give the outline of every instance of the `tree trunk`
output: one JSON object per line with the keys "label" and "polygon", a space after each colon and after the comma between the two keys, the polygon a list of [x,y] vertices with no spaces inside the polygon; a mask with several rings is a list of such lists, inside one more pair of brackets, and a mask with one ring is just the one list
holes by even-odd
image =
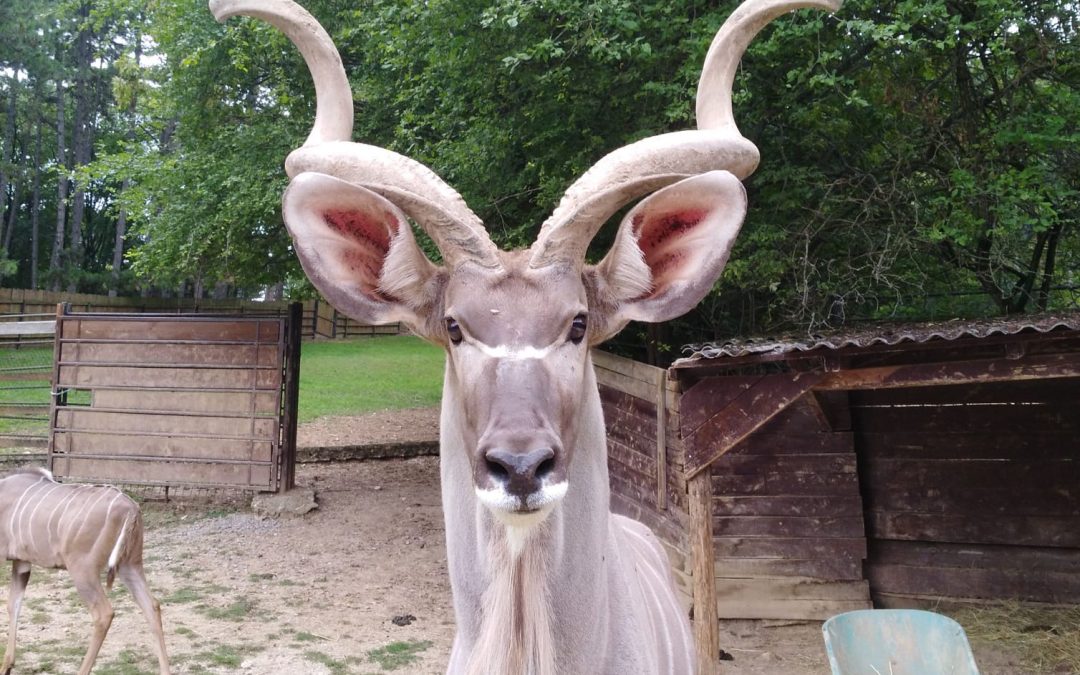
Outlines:
{"label": "tree trunk", "polygon": [[[74,169],[78,168],[90,163],[93,139],[93,131],[88,121],[92,116],[92,100],[90,82],[91,50],[90,46],[91,36],[89,25],[89,5],[83,2],[79,9],[80,29],[77,39],[75,52],[77,73],[72,145],[74,156]],[[70,263],[73,269],[81,269],[83,264],[82,224],[85,216],[86,196],[86,188],[83,181],[76,181],[73,194],[70,245]],[[78,289],[74,274],[68,284],[68,292],[74,292]]]}
{"label": "tree trunk", "polygon": [[30,209],[31,209],[31,226],[30,285],[32,290],[37,290],[38,286],[39,228],[39,219],[41,208],[41,167],[43,163],[41,154],[42,146],[42,125],[39,120],[35,125],[34,171]]}
{"label": "tree trunk", "polygon": [[67,150],[65,134],[65,115],[64,96],[62,80],[58,79],[56,84],[57,114],[56,126],[57,136],[58,193],[57,200],[55,237],[53,243],[50,259],[50,272],[52,276],[51,290],[59,291],[61,286],[60,282],[62,274],[62,253],[64,248],[66,227],[66,211],[68,187],[67,170]]}
{"label": "tree trunk", "polygon": [[[115,226],[111,280],[108,292],[109,297],[117,297],[120,282],[120,274],[123,261],[123,257],[127,215],[126,209],[122,207],[119,212]],[[134,141],[134,131],[136,123],[135,116],[137,109],[137,85],[133,87],[127,110],[128,114],[126,139],[129,143]],[[136,73],[141,66],[141,32],[136,29],[134,36],[134,55]],[[120,193],[121,199],[130,186],[130,178],[124,178],[121,184]],[[139,17],[140,23],[143,18],[141,12]]]}
{"label": "tree trunk", "polygon": [[3,249],[8,252],[10,257],[12,235],[17,219],[20,204],[19,197],[19,185],[17,180],[12,182],[11,187],[12,198],[11,202],[11,206],[8,211],[3,239]]}
{"label": "tree trunk", "polygon": [[[9,177],[3,166],[11,156],[15,138],[15,128],[18,84],[18,64],[14,65],[15,73],[12,81],[6,115],[6,121],[2,145],[0,149],[0,218],[2,218],[7,201],[7,194],[9,182]],[[18,205],[12,202],[12,210]]]}

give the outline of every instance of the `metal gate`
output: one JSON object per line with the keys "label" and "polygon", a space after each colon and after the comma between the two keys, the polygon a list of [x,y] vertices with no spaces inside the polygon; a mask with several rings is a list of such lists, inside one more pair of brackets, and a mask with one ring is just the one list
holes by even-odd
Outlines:
{"label": "metal gate", "polygon": [[301,313],[299,304],[291,306],[288,317],[124,314],[72,314],[62,305],[57,312],[53,379],[55,383],[49,441],[49,467],[57,476],[73,480],[149,485],[231,487],[264,491],[284,490],[293,487]]}
{"label": "metal gate", "polygon": [[53,340],[54,326],[53,315],[37,315],[20,314],[3,316],[0,322],[0,448],[0,458],[6,462],[24,462],[31,458],[43,458],[48,439],[51,383],[50,378],[53,366]]}

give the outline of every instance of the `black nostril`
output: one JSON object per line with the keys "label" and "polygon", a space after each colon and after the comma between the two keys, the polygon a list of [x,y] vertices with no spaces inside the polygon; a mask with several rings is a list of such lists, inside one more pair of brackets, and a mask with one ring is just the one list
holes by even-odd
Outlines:
{"label": "black nostril", "polygon": [[493,448],[484,454],[485,467],[490,480],[501,485],[512,494],[523,496],[531,494],[540,489],[542,480],[556,469],[555,451],[550,448],[538,448],[523,452],[497,448]]}
{"label": "black nostril", "polygon": [[543,460],[537,467],[534,475],[538,479],[543,479],[553,471],[555,467],[555,461],[553,457]]}
{"label": "black nostril", "polygon": [[489,475],[499,481],[506,481],[509,477],[509,472],[505,466],[497,461],[489,457],[485,461]]}

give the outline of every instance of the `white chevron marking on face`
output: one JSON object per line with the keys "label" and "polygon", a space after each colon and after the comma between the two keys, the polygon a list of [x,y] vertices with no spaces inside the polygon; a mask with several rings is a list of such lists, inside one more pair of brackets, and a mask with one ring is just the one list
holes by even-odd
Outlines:
{"label": "white chevron marking on face", "polygon": [[538,359],[542,359],[552,352],[558,343],[553,343],[542,348],[538,348],[530,346],[518,347],[512,347],[504,345],[492,346],[487,345],[475,340],[472,344],[484,354],[490,358],[515,360]]}

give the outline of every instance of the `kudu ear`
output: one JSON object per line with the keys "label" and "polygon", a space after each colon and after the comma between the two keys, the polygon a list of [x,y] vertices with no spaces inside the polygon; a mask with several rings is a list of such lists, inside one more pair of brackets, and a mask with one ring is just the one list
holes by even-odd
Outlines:
{"label": "kudu ear", "polygon": [[678,317],[692,309],[710,290],[724,268],[746,213],[747,205],[745,191],[740,181],[728,171],[712,171],[680,181],[658,191],[639,203],[623,219],[611,250],[599,264],[585,268],[586,281],[594,298],[592,312],[602,314],[590,323],[595,327],[592,342],[598,343],[614,335],[630,321],[659,322]]}
{"label": "kudu ear", "polygon": [[294,177],[283,196],[283,215],[302,266],[313,283],[332,305],[358,321],[374,324],[403,322],[423,338],[438,339],[438,333],[428,321],[438,297],[437,289],[443,277],[443,270],[431,263],[418,247],[405,214],[387,199],[367,189],[325,174],[306,172]]}

